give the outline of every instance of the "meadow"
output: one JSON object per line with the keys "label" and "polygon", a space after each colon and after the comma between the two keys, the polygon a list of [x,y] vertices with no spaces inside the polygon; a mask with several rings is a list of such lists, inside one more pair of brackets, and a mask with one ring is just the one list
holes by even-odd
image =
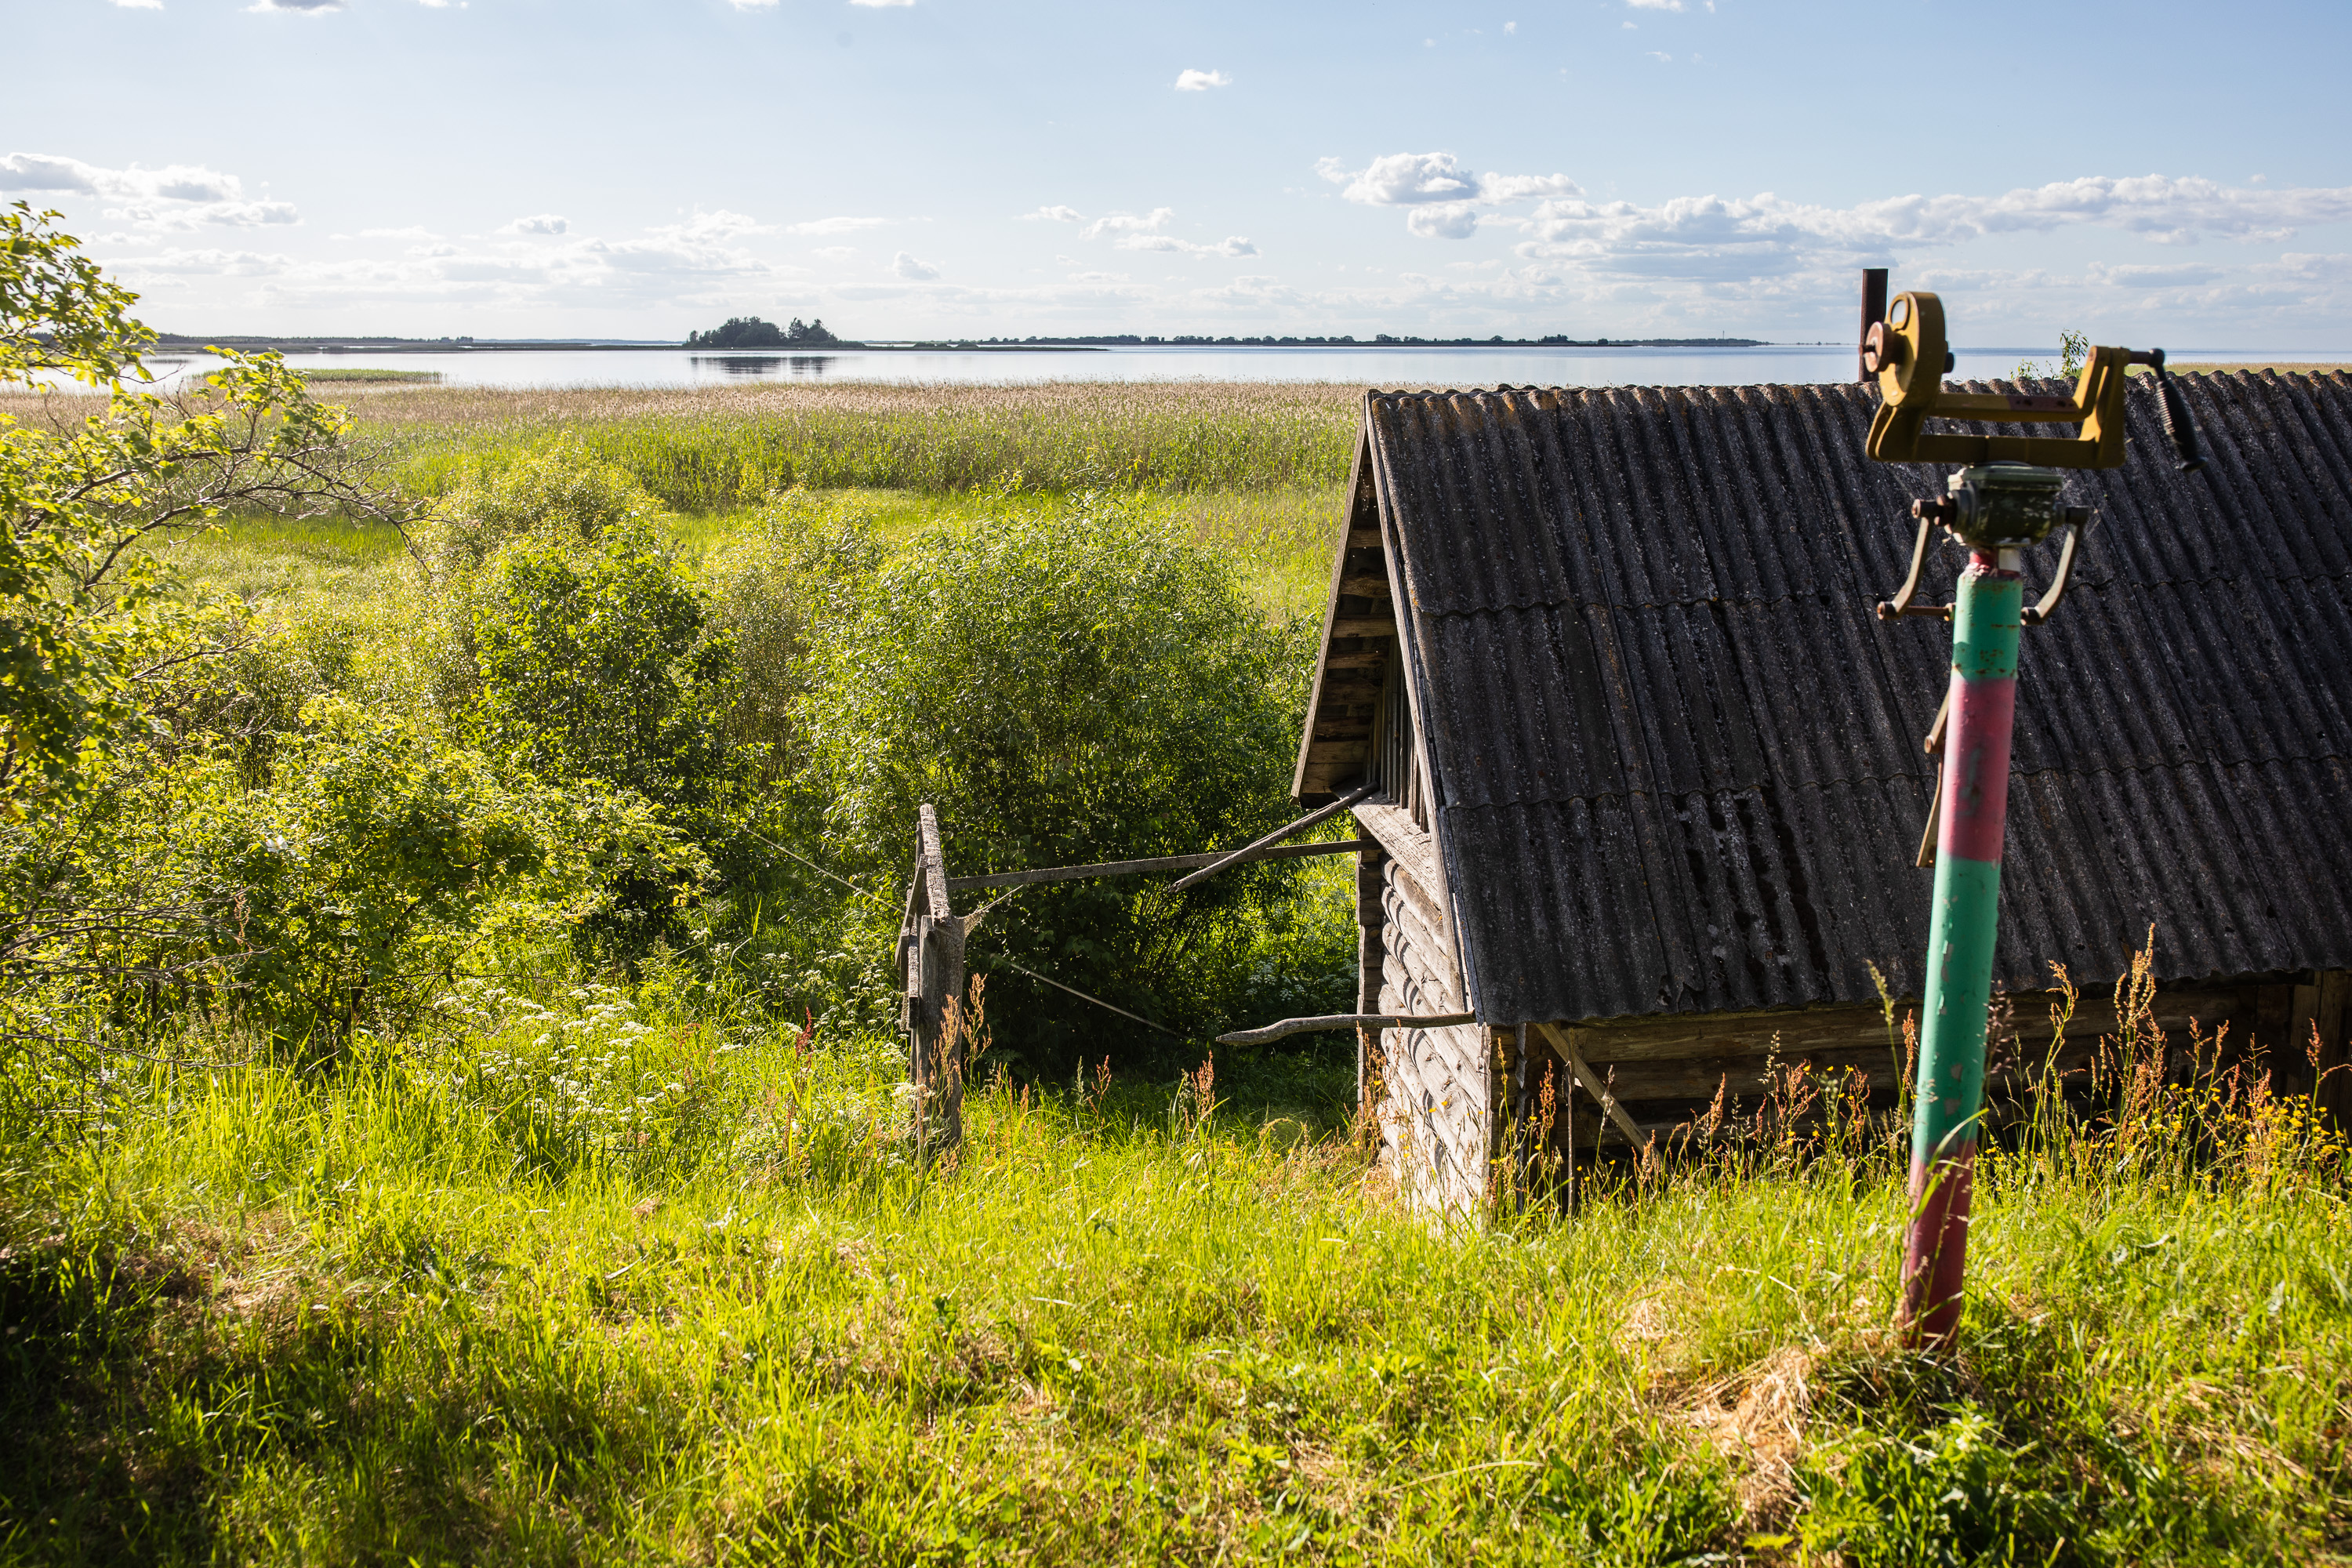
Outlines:
{"label": "meadow", "polygon": [[[1053,799],[1135,831],[1131,802],[1236,793],[1181,770],[1119,795],[1086,742],[1107,724],[1173,769],[1202,750],[1159,709],[1116,712],[1047,647],[1100,637],[1181,687],[1211,660],[1255,690],[1218,732],[1266,752],[1265,810],[1283,809],[1289,701],[1327,584],[1358,395],[1325,387],[729,388],[699,393],[515,393],[353,386],[361,439],[407,492],[446,502],[440,528],[246,517],[166,547],[192,592],[248,606],[227,698],[173,710],[219,738],[138,854],[182,854],[254,785],[319,845],[376,853],[375,826],[314,807],[271,758],[403,756],[434,812],[520,819],[588,742],[526,722],[576,692],[530,654],[517,585],[552,584],[593,609],[654,604],[724,636],[744,681],[712,731],[770,761],[708,785],[639,773],[715,868],[688,905],[586,903],[572,883],[454,925],[374,1010],[267,1012],[250,989],[195,985],[163,1011],[56,1012],[107,1046],[13,1069],[0,1116],[0,1563],[1460,1563],[1925,1564],[2330,1562],[2352,1557],[2352,1308],[2344,1145],[2307,1108],[2211,1072],[2164,1086],[2129,1068],[2184,1046],[2131,1024],[2092,1122],[2044,1118],[1983,1168],[1959,1352],[1909,1352],[1891,1329],[1905,1198],[1899,1128],[1794,1123],[1773,1105],[1697,1161],[1596,1171],[1572,1216],[1536,1194],[1450,1220],[1410,1212],[1370,1156],[1347,1041],[1213,1053],[1207,1019],[1304,1012],[1314,987],[1353,984],[1341,860],[1297,863],[1229,906],[1017,902],[1028,961],[1235,970],[1184,1004],[1177,1054],[1076,1003],[1045,1032],[1014,973],[988,980],[965,1147],[938,1162],[918,1155],[885,1003],[904,788],[943,792],[990,853],[1045,855],[1004,738],[1051,736]],[[521,736],[529,773],[468,784],[474,737]],[[694,712],[702,631],[677,638],[666,721]],[[879,677],[903,636],[946,690]],[[344,703],[415,725],[368,752]],[[1129,839],[1060,844],[1066,858],[1111,858]],[[502,544],[462,525],[515,516]]]}

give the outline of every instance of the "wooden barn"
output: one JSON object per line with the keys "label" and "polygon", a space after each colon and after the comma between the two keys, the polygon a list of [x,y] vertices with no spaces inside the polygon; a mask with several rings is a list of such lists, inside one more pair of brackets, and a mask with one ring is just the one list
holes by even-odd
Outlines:
{"label": "wooden barn", "polygon": [[[1307,806],[1376,786],[1360,806],[1360,1013],[1475,1018],[1460,1026],[1387,1029],[1370,1062],[1393,1168],[1426,1202],[1475,1205],[1539,1071],[1587,1079],[1559,1127],[1582,1148],[1668,1130],[1715,1099],[1758,1092],[1769,1054],[1895,1082],[1874,968],[1898,998],[1920,994],[1931,872],[1916,868],[1937,763],[1922,747],[1947,686],[1949,633],[1940,620],[1881,621],[1874,612],[1909,569],[1912,499],[1943,493],[1944,470],[1868,462],[1863,446],[1878,395],[1861,384],[1370,393],[1294,790]],[[2194,477],[2172,471],[2147,386],[2130,392],[2131,463],[2069,478],[2064,500],[2097,509],[2068,594],[2048,624],[2025,632],[1995,984],[2011,994],[2021,1056],[2049,1037],[2043,993],[2063,963],[2084,994],[2069,1043],[2079,1053],[2113,1017],[2105,999],[2153,927],[2159,1018],[2184,1037],[2190,1017],[2260,1051],[2281,1084],[2308,1083],[2315,1028],[2326,1067],[2344,1060],[2352,964],[2352,378],[2242,374],[2183,379],[2210,459]],[[2029,595],[2049,575],[2055,542],[2028,555]],[[1944,557],[1927,593],[1948,598],[1957,558]]]}

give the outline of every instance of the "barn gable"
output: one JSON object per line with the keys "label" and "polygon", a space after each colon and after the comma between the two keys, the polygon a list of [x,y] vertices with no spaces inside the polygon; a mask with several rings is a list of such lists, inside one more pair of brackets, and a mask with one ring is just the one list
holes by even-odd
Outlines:
{"label": "barn gable", "polygon": [[[1376,742],[1403,721],[1423,761],[1432,856],[1466,1002],[1485,1026],[1870,1002],[1874,964],[1898,994],[1917,994],[1928,899],[1913,864],[1935,774],[1920,746],[1944,690],[1948,637],[1937,623],[1880,622],[1871,612],[1907,569],[1910,500],[1941,490],[1940,469],[1895,470],[1862,456],[1874,393],[1839,386],[1536,390],[1370,395],[1297,784],[1302,800],[1327,799],[1380,766]],[[2071,475],[2066,500],[2099,510],[2066,605],[2025,639],[1996,985],[2039,988],[2057,959],[2091,985],[2111,981],[2154,924],[2160,973],[2181,980],[2352,966],[2352,379],[2245,374],[2182,379],[2212,458],[2205,474],[2182,479],[2163,462],[2152,395],[2135,387],[2127,421],[2139,458],[2120,470]]]}

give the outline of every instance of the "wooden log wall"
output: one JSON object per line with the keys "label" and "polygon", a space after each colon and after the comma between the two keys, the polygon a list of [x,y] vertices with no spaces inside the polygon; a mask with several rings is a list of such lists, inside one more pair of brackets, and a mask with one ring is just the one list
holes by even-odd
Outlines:
{"label": "wooden log wall", "polygon": [[[1487,1188],[1496,1118],[1496,1057],[1491,1032],[1475,1024],[1432,1029],[1391,1028],[1378,1036],[1382,1160],[1402,1187],[1420,1205],[1467,1213],[1478,1212]],[[1433,861],[1425,839],[1396,813],[1374,811],[1367,826],[1383,844],[1385,852],[1367,866],[1365,892],[1377,889],[1377,926],[1366,927],[1380,953],[1377,1012],[1412,1015],[1465,1011],[1463,979],[1449,919],[1432,880]]]}

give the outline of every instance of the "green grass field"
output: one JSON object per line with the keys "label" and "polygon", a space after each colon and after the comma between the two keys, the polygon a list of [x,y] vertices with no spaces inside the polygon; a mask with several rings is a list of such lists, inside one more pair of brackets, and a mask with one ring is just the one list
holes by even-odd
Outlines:
{"label": "green grass field", "polygon": [[2324,1561],[2346,1541],[2346,1363],[2352,1314],[2340,1187],[2286,1172],[2200,1174],[2156,1140],[2074,1142],[1992,1161],[1979,1189],[1971,1311],[1956,1363],[1908,1355],[1889,1332],[1904,1199],[1891,1152],[1816,1156],[1767,1141],[1558,1215],[1444,1226],[1402,1210],[1312,1077],[1243,1082],[1209,1117],[1198,1091],[1127,1085],[976,1096],[961,1160],[922,1171],[892,1115],[891,1061],[867,1047],[737,1037],[712,1019],[581,991],[546,1009],[471,1001],[452,1037],[388,1047],[324,1082],[252,1064],[153,1075],[146,1105],[92,1144],[7,1172],[2,1560],[23,1562],[1461,1562],[2224,1563]]}
{"label": "green grass field", "polygon": [[[1540,1199],[1447,1222],[1407,1211],[1367,1153],[1342,1054],[1216,1053],[1205,1079],[980,1087],[963,1151],[927,1168],[911,1144],[892,1040],[774,1016],[677,958],[604,974],[541,956],[452,984],[423,1025],[319,1058],[194,1014],[151,1052],[48,1080],[47,1113],[0,1140],[0,1563],[1430,1563],[2016,1564],[2308,1563],[2352,1561],[2352,1279],[2345,1145],[2307,1111],[2210,1077],[1990,1154],[1979,1180],[1969,1312],[1957,1357],[1906,1352],[1892,1329],[1905,1196],[1897,1128],[1733,1128],[1706,1161],[1603,1173],[1572,1219]],[[759,497],[789,478],[898,542],[1024,510],[1056,518],[1070,489],[1117,486],[1233,556],[1268,613],[1320,611],[1354,415],[1344,388],[727,389],[705,395],[366,390],[352,405],[397,471],[428,490],[557,441],[618,460],[677,509],[665,524],[689,560],[733,558]],[[196,586],[258,603],[265,628],[406,639],[417,589],[401,538],[383,527],[246,519],[171,548]]]}

